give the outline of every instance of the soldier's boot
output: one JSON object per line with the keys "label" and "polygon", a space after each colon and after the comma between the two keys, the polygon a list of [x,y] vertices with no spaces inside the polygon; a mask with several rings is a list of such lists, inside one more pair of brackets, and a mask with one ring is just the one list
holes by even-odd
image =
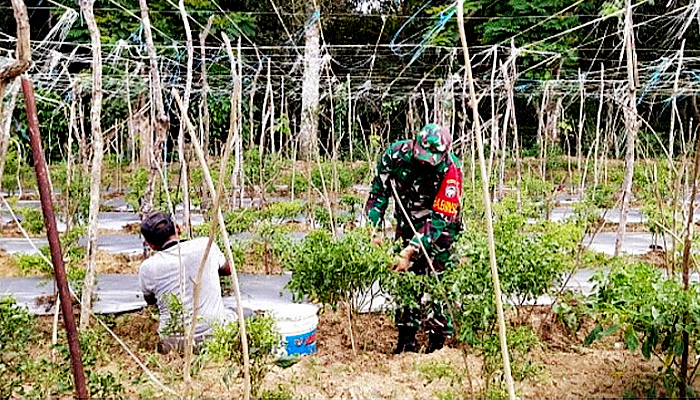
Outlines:
{"label": "soldier's boot", "polygon": [[444,335],[438,334],[429,334],[428,346],[426,352],[427,353],[431,353],[440,349],[443,348],[446,338]]}
{"label": "soldier's boot", "polygon": [[403,352],[418,352],[418,344],[416,338],[417,328],[403,326],[398,328],[398,341],[397,346],[394,351],[394,354],[399,354]]}

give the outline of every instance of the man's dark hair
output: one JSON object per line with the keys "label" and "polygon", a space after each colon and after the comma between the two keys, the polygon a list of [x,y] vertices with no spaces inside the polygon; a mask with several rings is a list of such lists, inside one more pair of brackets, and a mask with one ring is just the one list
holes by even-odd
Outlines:
{"label": "man's dark hair", "polygon": [[141,224],[141,232],[146,241],[157,248],[161,248],[171,236],[176,234],[175,226],[169,214],[166,214],[162,212],[153,212],[148,214]]}

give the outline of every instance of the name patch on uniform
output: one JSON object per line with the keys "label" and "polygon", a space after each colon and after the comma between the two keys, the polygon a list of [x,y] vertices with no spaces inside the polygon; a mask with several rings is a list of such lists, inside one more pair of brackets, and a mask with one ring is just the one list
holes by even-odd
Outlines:
{"label": "name patch on uniform", "polygon": [[451,164],[443,180],[433,205],[433,210],[442,214],[448,217],[454,217],[457,213],[459,209],[459,203],[461,195],[461,188],[462,184],[460,170],[455,166]]}

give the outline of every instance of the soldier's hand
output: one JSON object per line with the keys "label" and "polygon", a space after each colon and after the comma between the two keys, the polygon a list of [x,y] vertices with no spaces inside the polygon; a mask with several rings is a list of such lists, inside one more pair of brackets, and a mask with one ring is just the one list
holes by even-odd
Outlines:
{"label": "soldier's hand", "polygon": [[408,246],[403,249],[394,261],[393,269],[397,272],[404,272],[408,270],[410,266],[411,262],[411,258],[415,250],[413,246]]}

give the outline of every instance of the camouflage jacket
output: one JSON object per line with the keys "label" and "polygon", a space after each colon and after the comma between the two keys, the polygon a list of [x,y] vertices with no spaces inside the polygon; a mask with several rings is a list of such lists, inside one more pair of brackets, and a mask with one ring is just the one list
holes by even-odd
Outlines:
{"label": "camouflage jacket", "polygon": [[[396,236],[419,249],[421,241],[430,254],[435,254],[432,247],[441,237],[451,244],[453,238],[461,230],[460,207],[459,204],[453,215],[447,215],[435,209],[436,200],[445,176],[453,164],[456,168],[461,186],[461,165],[457,157],[450,153],[448,158],[436,167],[432,168],[413,158],[413,140],[401,140],[391,145],[383,154],[377,165],[377,174],[373,181],[372,187],[365,208],[365,212],[373,227],[378,227],[383,220],[390,197],[393,197],[392,180],[400,199],[418,235],[414,233],[398,203],[395,206],[395,216],[397,221]],[[457,197],[462,193],[460,185]]]}

